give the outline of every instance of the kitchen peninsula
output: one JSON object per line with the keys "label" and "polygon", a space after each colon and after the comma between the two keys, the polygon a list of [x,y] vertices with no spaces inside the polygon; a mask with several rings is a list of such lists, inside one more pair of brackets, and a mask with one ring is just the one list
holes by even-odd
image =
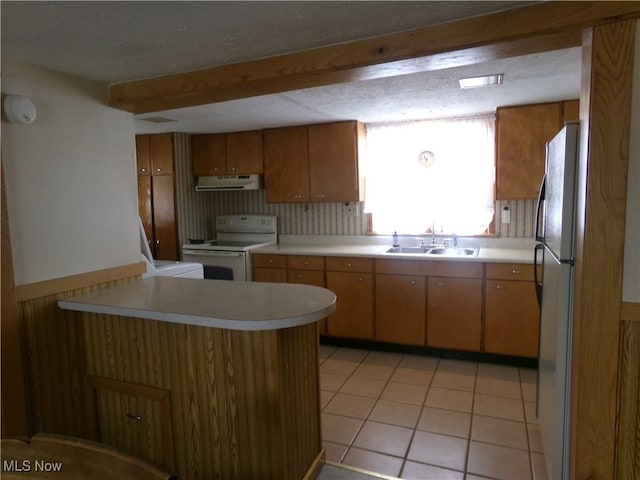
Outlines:
{"label": "kitchen peninsula", "polygon": [[314,477],[322,462],[317,353],[317,321],[335,310],[336,295],[326,289],[304,285],[265,284],[164,277],[151,278],[58,301],[61,308],[81,312],[86,356],[86,420],[91,438],[118,446],[142,458],[162,465],[182,478],[242,479],[253,478],[297,480]]}

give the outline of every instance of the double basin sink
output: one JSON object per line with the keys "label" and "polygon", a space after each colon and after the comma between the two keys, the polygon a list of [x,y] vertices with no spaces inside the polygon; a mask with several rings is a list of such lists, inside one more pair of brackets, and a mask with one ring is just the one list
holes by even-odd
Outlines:
{"label": "double basin sink", "polygon": [[418,247],[393,247],[386,250],[385,253],[396,254],[423,254],[428,255],[451,256],[462,256],[473,257],[477,256],[479,252],[479,248],[439,247],[434,247],[420,246]]}

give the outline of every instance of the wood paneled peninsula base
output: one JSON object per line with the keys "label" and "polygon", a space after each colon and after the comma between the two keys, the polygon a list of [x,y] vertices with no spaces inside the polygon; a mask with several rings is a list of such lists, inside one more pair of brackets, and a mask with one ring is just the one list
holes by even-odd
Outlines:
{"label": "wood paneled peninsula base", "polygon": [[181,478],[297,480],[314,477],[323,460],[320,427],[317,321],[334,311],[336,298],[330,290],[304,285],[266,284],[160,277],[154,277],[133,283],[59,301],[60,308],[81,312],[86,356],[85,413],[88,437],[117,446],[144,459],[163,465]]}

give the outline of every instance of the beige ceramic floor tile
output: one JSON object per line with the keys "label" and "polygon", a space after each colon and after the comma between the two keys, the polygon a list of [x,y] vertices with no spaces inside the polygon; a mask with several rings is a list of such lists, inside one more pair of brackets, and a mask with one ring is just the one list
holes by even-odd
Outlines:
{"label": "beige ceramic floor tile", "polygon": [[471,441],[469,448],[469,455],[467,471],[474,474],[486,476],[502,480],[531,480],[531,470],[529,458],[529,453],[524,451],[500,446]]}
{"label": "beige ceramic floor tile", "polygon": [[340,393],[344,393],[375,398],[378,398],[385,386],[386,382],[382,380],[378,380],[355,377],[350,377],[344,384],[339,391]]}
{"label": "beige ceramic floor tile", "polygon": [[471,413],[460,412],[429,407],[424,407],[418,423],[417,429],[446,435],[468,438],[470,431]]}
{"label": "beige ceramic floor tile", "polygon": [[520,377],[520,381],[523,383],[536,384],[537,382],[537,371],[536,369],[524,368],[519,368]]}
{"label": "beige ceramic floor tile", "polygon": [[542,442],[541,433],[538,425],[529,423],[527,425],[529,444],[529,450],[532,452],[543,453],[543,449]]}
{"label": "beige ceramic floor tile", "polygon": [[524,406],[526,421],[528,423],[534,424],[538,424],[538,419],[536,416],[536,403],[533,401],[525,401]]}
{"label": "beige ceramic floor tile", "polygon": [[333,359],[342,360],[360,363],[366,357],[369,352],[368,350],[348,348],[341,347],[336,349],[330,356]]}
{"label": "beige ceramic floor tile", "polygon": [[478,364],[474,362],[452,359],[441,359],[439,363],[437,371],[442,372],[455,373],[467,375],[475,375],[477,372]]}
{"label": "beige ceramic floor tile", "polygon": [[426,386],[430,385],[433,375],[432,371],[413,368],[397,367],[390,379],[392,382]]}
{"label": "beige ceramic floor tile", "polygon": [[444,389],[432,387],[430,388],[426,399],[425,406],[452,410],[471,413],[473,402],[473,394],[470,392],[456,390]]}
{"label": "beige ceramic floor tile", "polygon": [[474,400],[473,413],[481,415],[506,419],[524,422],[523,401],[488,395],[476,394]]}
{"label": "beige ceramic floor tile", "polygon": [[451,470],[410,461],[406,461],[400,478],[410,480],[463,480],[464,474],[463,472]]}
{"label": "beige ceramic floor tile", "polygon": [[[465,480],[486,480],[490,477],[483,477],[467,473],[465,477]],[[490,478],[489,480],[491,480]]]}
{"label": "beige ceramic floor tile", "polygon": [[383,365],[395,367],[399,364],[403,354],[387,352],[371,351],[366,357],[362,363],[369,364]]}
{"label": "beige ceramic floor tile", "polygon": [[345,375],[338,375],[320,372],[320,388],[327,391],[336,392],[342,387],[349,377]]}
{"label": "beige ceramic floor tile", "polygon": [[527,383],[521,383],[522,395],[524,400],[526,401],[535,402],[536,400],[536,391],[537,389],[535,384]]}
{"label": "beige ceramic floor tile", "polygon": [[413,405],[385,400],[379,400],[368,418],[370,420],[411,428],[415,428],[421,411],[421,406]]}
{"label": "beige ceramic floor tile", "polygon": [[533,475],[534,480],[548,480],[548,476],[547,474],[544,455],[540,453],[531,452],[531,460]]}
{"label": "beige ceramic floor tile", "polygon": [[460,438],[425,432],[417,430],[411,443],[407,459],[451,469],[463,471],[465,466],[465,462],[468,440]]}
{"label": "beige ceramic floor tile", "polygon": [[324,412],[329,413],[362,419],[366,419],[373,408],[376,401],[374,398],[364,397],[340,393],[336,393],[335,395],[324,409]]}
{"label": "beige ceramic floor tile", "polygon": [[362,420],[346,417],[326,413],[322,413],[321,416],[322,436],[324,441],[346,445],[350,445],[363,424]]}
{"label": "beige ceramic floor tile", "polygon": [[323,446],[325,450],[326,460],[331,462],[340,463],[349,447],[347,446],[329,442],[323,442]]}
{"label": "beige ceramic floor tile", "polygon": [[382,399],[389,400],[421,406],[423,405],[428,389],[426,386],[414,385],[391,382],[389,382],[386,386],[380,398]]}
{"label": "beige ceramic floor tile", "polygon": [[518,368],[509,366],[486,363],[479,363],[478,368],[478,376],[481,377],[518,382],[520,381],[519,370]]}
{"label": "beige ceramic floor tile", "polygon": [[435,374],[431,385],[434,387],[473,392],[476,379],[474,374],[465,374],[438,370]]}
{"label": "beige ceramic floor tile", "polygon": [[478,376],[476,383],[476,393],[478,393],[520,400],[522,398],[521,385],[519,381],[514,381],[482,377]]}
{"label": "beige ceramic floor tile", "polygon": [[419,369],[424,370],[435,371],[440,360],[436,357],[418,355],[404,354],[398,366],[400,367],[407,368]]}
{"label": "beige ceramic floor tile", "polygon": [[394,367],[384,365],[370,364],[361,364],[355,371],[352,376],[357,377],[373,379],[388,381],[394,371]]}
{"label": "beige ceramic floor tile", "polygon": [[359,365],[359,363],[350,361],[328,358],[320,367],[320,372],[324,373],[340,375],[351,375],[356,369]]}
{"label": "beige ceramic floor tile", "polygon": [[343,464],[349,465],[373,472],[387,475],[395,477],[399,474],[403,460],[400,458],[351,447],[343,460]]}
{"label": "beige ceramic floor tile", "polygon": [[331,356],[337,349],[336,347],[325,345],[319,345],[319,357],[323,358],[327,358]]}
{"label": "beige ceramic floor tile", "polygon": [[409,428],[375,422],[368,420],[362,427],[353,443],[354,447],[362,448],[373,451],[390,455],[401,457],[405,456],[413,434],[413,430]]}
{"label": "beige ceramic floor tile", "polygon": [[320,393],[320,403],[321,409],[324,409],[334,395],[334,392],[329,391],[325,390],[321,390]]}
{"label": "beige ceramic floor tile", "polygon": [[524,422],[518,422],[479,415],[474,415],[472,420],[471,437],[472,440],[520,449],[528,451],[528,443],[526,425]]}

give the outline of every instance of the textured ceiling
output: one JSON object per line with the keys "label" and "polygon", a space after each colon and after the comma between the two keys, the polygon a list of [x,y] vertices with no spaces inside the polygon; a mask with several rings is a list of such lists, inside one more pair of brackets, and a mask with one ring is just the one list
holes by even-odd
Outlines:
{"label": "textured ceiling", "polygon": [[[2,60],[23,62],[102,82],[106,84],[200,69],[219,65],[239,62],[418,28],[461,18],[522,6],[524,2],[432,1],[254,2],[167,1],[117,2],[76,1],[70,2],[22,2],[4,1],[0,3]],[[578,48],[479,65],[406,76],[309,89],[210,105],[136,116],[136,128],[141,133],[168,131],[206,132],[228,131],[355,118],[367,122],[460,115],[494,110],[497,105],[549,101],[579,96],[580,54]],[[456,80],[461,76],[505,72],[505,85],[481,90],[460,91]],[[161,116],[177,120],[169,123],[152,123],[142,119]]]}

